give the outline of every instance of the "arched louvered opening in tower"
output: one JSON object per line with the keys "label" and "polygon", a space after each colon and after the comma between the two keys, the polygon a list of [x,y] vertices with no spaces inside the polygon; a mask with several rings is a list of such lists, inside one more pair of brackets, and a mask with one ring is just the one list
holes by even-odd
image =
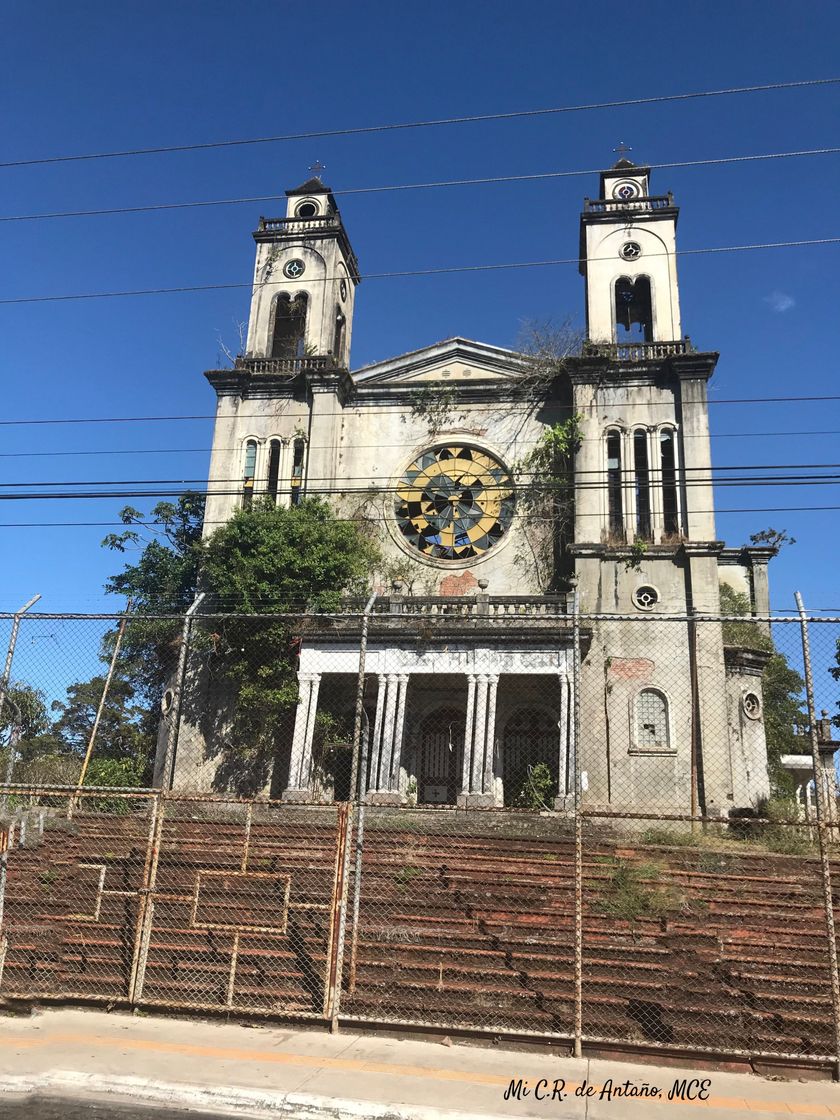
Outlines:
{"label": "arched louvered opening in tower", "polygon": [[292,298],[286,293],[280,293],[275,300],[270,357],[291,360],[303,357],[305,352],[306,323],[308,307],[308,296],[303,292]]}
{"label": "arched louvered opening in tower", "polygon": [[616,330],[616,341],[623,342],[635,341],[648,342],[653,341],[653,331],[651,285],[648,277],[640,276],[633,279],[625,276],[618,279],[615,284],[614,314]]}

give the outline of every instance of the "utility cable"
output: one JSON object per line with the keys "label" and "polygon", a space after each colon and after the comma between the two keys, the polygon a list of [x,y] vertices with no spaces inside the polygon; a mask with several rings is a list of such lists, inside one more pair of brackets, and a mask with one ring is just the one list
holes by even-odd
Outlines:
{"label": "utility cable", "polygon": [[533,109],[361,126],[215,141],[34,158],[0,162],[0,168],[7,168],[196,151],[295,141],[370,134],[484,122],[512,120],[623,107],[634,107],[761,92],[820,87],[840,84],[840,77],[829,77],[664,95]]}
{"label": "utility cable", "polygon": [[[133,456],[171,454],[200,454],[209,456],[212,450],[226,452],[240,452],[244,449],[242,444],[231,447],[212,448],[210,444],[201,447],[147,448],[128,450],[122,449],[13,452],[0,452],[0,459],[115,456]],[[839,430],[796,430],[711,433],[709,439],[740,438],[764,438],[775,437],[840,435]],[[353,441],[354,450],[376,448],[380,450],[405,447],[405,442],[365,444]],[[682,439],[707,439],[706,434],[682,432]],[[333,445],[307,444],[309,451],[330,450]],[[603,442],[603,436],[581,438],[580,443]]]}
{"label": "utility cable", "polygon": [[[157,422],[217,420],[216,413],[172,415],[115,417],[96,417],[37,419],[0,420],[0,426],[33,426]],[[730,405],[835,401],[840,400],[840,394],[825,394],[821,395],[784,396],[745,398],[710,398],[707,403],[711,405]],[[359,405],[350,405],[346,411],[318,412],[318,418],[346,415]],[[378,415],[394,415],[394,409],[364,409],[365,416]],[[265,419],[265,413],[248,414],[239,413],[229,421],[248,419]],[[470,415],[485,413],[497,414],[499,410],[498,405],[483,409],[471,409]],[[582,409],[602,411],[603,404],[577,406],[577,412]],[[646,408],[657,406],[674,408],[674,401],[668,402],[651,402]]]}
{"label": "utility cable", "polygon": [[[278,201],[278,194],[151,204],[9,215],[0,215],[0,223],[138,214]],[[340,197],[407,191],[531,182],[598,175],[602,173],[602,168],[554,171],[371,186],[331,190],[333,194]],[[655,170],[678,169],[799,158],[840,153],[840,147],[821,148],[676,161],[645,163],[645,167]]]}
{"label": "utility cable", "polygon": [[[17,305],[132,297],[154,295],[165,295],[228,290],[256,289],[276,282],[264,282],[258,284],[239,282],[123,290],[39,296],[0,298],[0,305]],[[369,273],[360,276],[359,280],[395,279],[445,275],[467,274],[552,267],[580,263],[580,256],[561,258],[537,261],[497,263]],[[821,238],[753,243],[737,245],[677,250],[673,253],[667,252],[648,253],[648,257],[713,255],[727,253],[836,244],[840,243],[840,237]],[[314,278],[310,283],[326,283],[338,280],[339,276]],[[590,262],[613,259],[611,257],[587,258]]]}
{"label": "utility cable", "polygon": [[[10,482],[0,482],[0,490],[17,487],[92,486],[199,485],[226,483],[231,484],[242,484],[245,476],[207,478],[207,475],[197,478],[145,478],[139,479],[49,480]],[[713,472],[784,471],[840,470],[840,463],[793,463],[759,464],[745,463],[732,465],[715,464],[710,467],[685,465],[680,468],[681,473]],[[341,475],[342,482],[371,481],[371,474]],[[602,475],[605,469],[574,470],[575,478],[588,475]],[[517,478],[543,477],[543,472],[527,470],[516,471]],[[334,479],[335,475],[319,477],[308,474],[306,478],[307,485]],[[707,473],[687,481],[709,481],[711,476]],[[256,484],[267,484],[267,476],[254,476]],[[336,486],[336,491],[344,490],[344,486]],[[805,477],[827,477],[818,475]]]}
{"label": "utility cable", "polygon": [[[802,512],[831,512],[840,510],[840,505],[799,506],[791,507],[746,507],[691,510],[689,515],[761,513]],[[65,527],[126,528],[125,523],[118,521],[94,521],[86,522],[0,522],[0,528],[44,528]],[[391,519],[384,517],[335,517],[338,522],[366,524],[373,522],[389,523]],[[205,520],[204,525],[227,525],[228,520]],[[538,521],[553,522],[554,518],[529,517],[529,522]],[[601,516],[599,513],[591,516]]]}

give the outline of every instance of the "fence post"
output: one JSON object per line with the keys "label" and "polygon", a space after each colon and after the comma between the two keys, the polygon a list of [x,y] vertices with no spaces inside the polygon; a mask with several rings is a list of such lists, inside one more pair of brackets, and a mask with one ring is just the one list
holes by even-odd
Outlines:
{"label": "fence post", "polygon": [[[41,594],[36,594],[19,609],[14,615],[2,678],[0,678],[0,720],[3,711],[10,682],[13,659],[22,616],[41,598]],[[10,784],[13,765],[14,751],[14,742],[11,742],[9,748],[9,758],[7,762],[5,784]],[[6,804],[6,797],[4,794],[3,803],[4,812]]]}
{"label": "fence post", "polygon": [[580,670],[581,650],[579,596],[577,580],[573,578],[572,607],[573,639],[573,689],[572,704],[574,799],[574,1057],[582,1057],[583,994],[582,989],[583,961],[583,904],[582,871],[583,867],[582,850],[583,845],[580,731],[580,692],[581,674]]}
{"label": "fence post", "polygon": [[800,620],[811,750],[814,772],[816,822],[822,875],[832,997],[832,1009],[835,1033],[835,1080],[840,1080],[840,983],[833,903],[831,872],[826,831],[830,826],[831,815],[827,811],[825,786],[821,769],[808,626],[808,622],[801,594],[797,590],[795,598]]}
{"label": "fence post", "polygon": [[157,793],[150,803],[150,822],[147,842],[142,885],[140,889],[133,956],[127,996],[132,1005],[139,1003],[142,997],[151,931],[154,915],[154,896],[165,812],[165,802],[161,793]]}
{"label": "fence post", "polygon": [[341,878],[342,895],[338,921],[335,967],[332,971],[331,996],[329,1011],[332,1032],[337,1032],[341,998],[343,965],[345,950],[347,915],[346,895],[349,883],[349,865],[353,828],[353,804],[358,807],[359,822],[356,837],[354,890],[354,910],[351,953],[351,968],[354,972],[357,939],[358,913],[361,879],[361,861],[364,821],[363,785],[364,769],[362,754],[362,732],[364,720],[364,695],[366,675],[365,670],[370,615],[378,593],[373,591],[364,609],[360,635],[359,658],[350,787],[350,804],[345,841],[343,872]]}
{"label": "fence post", "polygon": [[[92,755],[95,742],[119,654],[129,615],[133,602],[129,599],[118,629],[117,635],[108,671],[87,746],[80,774],[77,783],[77,793],[82,788]],[[71,816],[70,811],[67,818]]]}
{"label": "fence post", "polygon": [[198,608],[205,597],[205,593],[200,591],[186,612],[184,619],[179,657],[176,673],[173,703],[171,713],[171,721],[168,732],[162,768],[160,774],[160,783],[162,790],[170,789],[172,785],[177,740],[180,723],[183,689],[186,670],[187,654],[193,619]]}

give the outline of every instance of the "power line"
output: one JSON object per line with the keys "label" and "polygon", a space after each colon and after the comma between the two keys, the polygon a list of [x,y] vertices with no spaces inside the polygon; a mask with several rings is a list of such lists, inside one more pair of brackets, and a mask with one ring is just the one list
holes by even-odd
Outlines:
{"label": "power line", "polygon": [[[254,290],[269,283],[256,284],[242,282],[224,283],[110,291],[6,298],[0,299],[0,305],[15,305],[176,294],[242,289]],[[553,267],[563,265],[579,265],[579,255],[572,258],[561,258],[538,261],[493,263],[480,265],[448,266],[436,268],[366,273],[360,279],[394,279]],[[648,257],[667,256],[692,256],[836,244],[840,243],[840,237],[793,240],[677,250],[673,252],[649,253]],[[328,283],[340,279],[336,276],[313,278],[312,282]],[[612,260],[612,257],[593,257],[588,261]]]}
{"label": "power line", "polygon": [[[827,512],[840,510],[840,505],[803,506],[799,505],[793,507],[746,507],[691,510],[690,515],[759,513],[798,512]],[[126,528],[125,523],[118,521],[92,521],[88,522],[70,521],[68,522],[0,522],[0,528],[51,528],[55,527],[70,528],[92,527],[101,528]],[[389,521],[386,517],[373,517],[345,518],[339,517],[335,520],[350,523],[369,523],[373,521]],[[220,525],[227,524],[228,520],[205,520],[206,525]],[[551,521],[551,518],[531,518],[530,520],[542,520]],[[599,513],[590,516],[601,516]]]}
{"label": "power line", "polygon": [[[222,487],[197,488],[172,488],[105,490],[78,492],[55,491],[7,492],[0,493],[0,502],[67,500],[71,501],[152,498],[179,498],[188,493],[207,498],[242,497],[244,480],[222,480]],[[770,478],[750,477],[724,479],[708,477],[683,479],[681,485],[689,489],[699,487],[746,488],[805,486],[840,486],[840,474],[832,475],[796,476]],[[320,486],[308,480],[305,489],[306,497],[339,497],[374,498],[399,495],[403,484],[377,486],[372,484],[356,486]],[[608,491],[607,481],[584,481],[558,481],[542,484],[540,490],[546,494],[563,492]],[[512,487],[500,484],[496,487],[483,486],[484,492],[508,494]],[[289,494],[290,486],[278,487],[278,493]],[[530,485],[526,482],[518,488],[527,490]],[[153,483],[139,483],[138,486],[152,487]],[[255,497],[261,496],[262,492],[257,490]],[[605,471],[592,473],[605,475]]]}
{"label": "power line", "polygon": [[[0,223],[37,221],[84,217],[97,217],[149,213],[278,201],[278,194],[136,205],[10,215],[0,215]],[[598,168],[579,169],[418,182],[338,189],[331,191],[336,196],[351,196],[421,190],[531,182],[598,175],[604,169]],[[840,147],[821,148],[688,160],[645,163],[646,167],[657,170],[678,169],[800,158],[840,153]]]}
{"label": "power line", "polygon": [[[198,485],[226,483],[240,485],[244,482],[244,476],[230,477],[168,478],[69,480],[47,480],[16,482],[0,482],[0,490],[17,487],[92,486]],[[724,464],[711,465],[711,472],[756,471],[801,471],[832,470],[840,468],[840,463],[826,463]],[[340,476],[343,482],[355,482],[371,479],[370,474]],[[308,474],[306,479],[307,485],[330,480],[336,476],[315,476]],[[575,477],[586,475],[602,475],[605,469],[574,470]],[[696,467],[685,465],[680,468],[682,473],[705,472],[709,469],[705,466]],[[517,477],[542,477],[541,472],[525,470],[516,472]],[[267,484],[267,476],[254,476],[256,484]],[[709,478],[708,473],[700,478],[688,480],[706,482]],[[344,488],[337,485],[336,491],[341,492]]]}
{"label": "power line", "polygon": [[411,121],[283,134],[178,145],[172,145],[46,157],[0,162],[0,168],[22,167],[39,165],[195,151],[356,135],[366,135],[404,130],[448,126],[473,123],[531,118],[597,110],[669,103],[751,93],[826,86],[840,84],[840,78],[830,77],[787,82],[783,82],[638,98],[606,101],[537,109]]}
{"label": "power line", "polygon": [[[201,421],[218,419],[216,413],[192,414],[149,416],[62,418],[50,419],[0,420],[0,426],[35,426],[186,421]],[[840,400],[840,394],[811,395],[743,398],[710,398],[707,403],[711,405],[783,403],[804,402],[820,402]],[[393,415],[394,409],[364,409],[365,415]],[[266,419],[263,413],[253,414],[239,413],[234,419]],[[343,415],[357,406],[349,406],[348,410],[317,414],[321,418]],[[499,411],[496,405],[485,409],[479,408],[471,409],[470,415],[484,412],[493,413]],[[659,406],[673,408],[673,402],[650,402],[646,407]],[[598,411],[602,409],[602,404],[578,406],[578,411],[582,408]],[[797,433],[783,432],[770,434],[788,435]],[[801,434],[816,434],[820,433],[802,432]],[[397,446],[377,444],[376,446]]]}
{"label": "power line", "polygon": [[[209,455],[213,449],[210,444],[196,448],[146,448],[129,450],[121,449],[18,452],[0,452],[0,459],[111,456],[131,456],[173,454],[196,454]],[[756,438],[831,435],[840,435],[839,430],[796,430],[711,433],[709,439],[737,438]],[[405,446],[405,442],[365,444],[354,441],[353,449],[389,449]],[[229,447],[216,447],[215,451],[232,452],[241,452],[242,445]],[[705,439],[706,435],[697,433],[683,433],[682,439]],[[307,444],[310,451],[331,449],[333,445]],[[602,442],[602,437],[584,437],[580,442]]]}

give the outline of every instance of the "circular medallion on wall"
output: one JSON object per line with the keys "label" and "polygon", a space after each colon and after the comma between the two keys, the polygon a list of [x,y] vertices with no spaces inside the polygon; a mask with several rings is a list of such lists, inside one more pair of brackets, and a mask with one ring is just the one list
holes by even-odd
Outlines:
{"label": "circular medallion on wall", "polygon": [[762,714],[761,698],[755,692],[745,692],[742,697],[742,708],[745,716],[750,719],[755,720],[760,719]]}
{"label": "circular medallion on wall", "polygon": [[283,270],[284,275],[291,279],[296,279],[303,275],[305,271],[305,263],[301,260],[296,258],[289,261],[284,265]]}
{"label": "circular medallion on wall", "polygon": [[346,280],[342,277],[340,281],[339,286],[340,297],[342,301],[346,301],[347,295],[347,285]]}
{"label": "circular medallion on wall", "polygon": [[515,502],[513,482],[507,470],[494,456],[483,450],[462,444],[450,444],[432,448],[422,453],[406,471],[397,487],[394,509],[397,525],[406,542],[425,557],[449,561],[469,560],[483,555],[502,539],[512,522]]}
{"label": "circular medallion on wall", "polygon": [[641,197],[641,189],[639,184],[635,180],[624,179],[616,182],[613,187],[612,194],[613,198],[620,201],[627,201]]}
{"label": "circular medallion on wall", "polygon": [[660,598],[659,593],[655,588],[649,585],[643,585],[635,590],[632,597],[635,606],[640,610],[647,611],[651,611],[659,601]]}
{"label": "circular medallion on wall", "polygon": [[628,241],[621,246],[619,253],[621,258],[628,261],[634,261],[640,258],[642,254],[641,246],[636,241]]}

